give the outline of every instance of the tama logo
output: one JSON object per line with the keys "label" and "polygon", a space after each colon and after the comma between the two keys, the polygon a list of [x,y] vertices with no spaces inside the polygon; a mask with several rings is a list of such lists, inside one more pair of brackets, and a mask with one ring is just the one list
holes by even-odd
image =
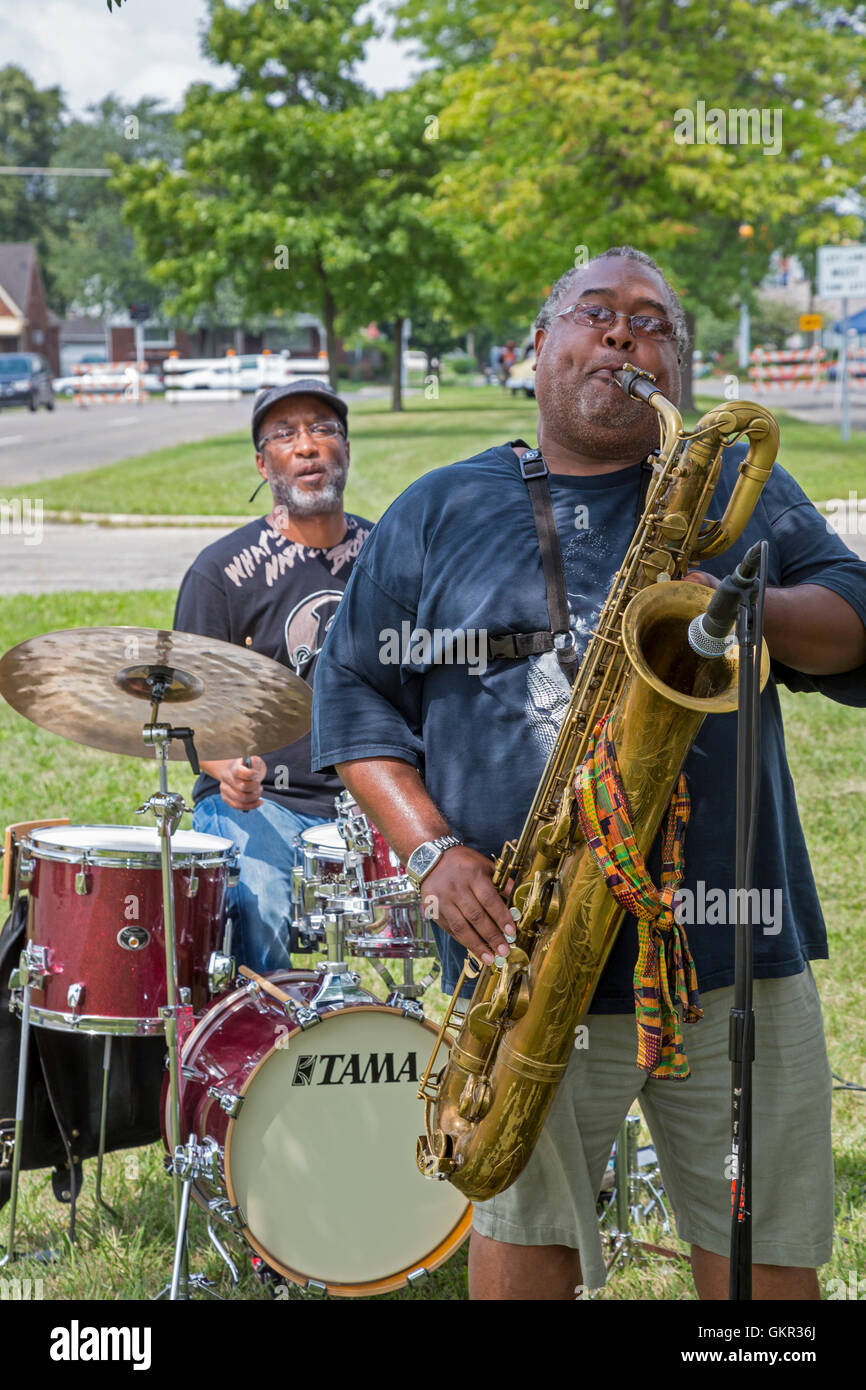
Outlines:
{"label": "tama logo", "polygon": [[409,1051],[401,1063],[392,1051],[381,1054],[313,1054],[301,1055],[297,1061],[292,1085],[297,1086],[381,1083],[394,1083],[402,1081],[417,1082],[417,1054]]}

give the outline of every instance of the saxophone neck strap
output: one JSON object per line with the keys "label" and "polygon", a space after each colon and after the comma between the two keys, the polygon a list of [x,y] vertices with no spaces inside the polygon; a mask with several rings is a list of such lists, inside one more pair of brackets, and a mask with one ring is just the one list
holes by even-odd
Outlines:
{"label": "saxophone neck strap", "polygon": [[[488,638],[488,659],[519,659],[553,650],[569,684],[573,683],[579,663],[570,622],[563,560],[548,480],[549,470],[540,449],[527,446],[525,441],[518,439],[508,443],[516,451],[521,447],[526,452],[518,456],[521,473],[528,490],[538,539],[546,590],[550,630],[530,633],[514,633]],[[638,516],[642,515],[652,472],[650,462],[644,461],[642,471]]]}

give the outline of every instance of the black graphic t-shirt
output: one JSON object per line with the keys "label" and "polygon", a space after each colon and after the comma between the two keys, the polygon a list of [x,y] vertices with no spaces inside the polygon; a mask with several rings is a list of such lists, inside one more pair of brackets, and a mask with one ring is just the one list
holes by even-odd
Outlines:
{"label": "black graphic t-shirt", "polygon": [[[174,629],[231,642],[263,654],[290,668],[312,686],[317,658],[356,559],[374,523],[348,514],[345,538],[332,548],[311,548],[287,539],[267,518],[256,519],[205,548],[185,575],[179,592],[174,619]],[[311,771],[309,733],[291,745],[263,755],[267,771],[261,795],[307,814],[334,818],[334,798],[343,787],[336,775]],[[219,790],[218,781],[202,773],[193,789],[195,802]]]}

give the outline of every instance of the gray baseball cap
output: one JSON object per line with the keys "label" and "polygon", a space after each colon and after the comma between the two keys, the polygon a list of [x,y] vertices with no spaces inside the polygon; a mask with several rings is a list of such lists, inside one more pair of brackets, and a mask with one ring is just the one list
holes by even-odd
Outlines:
{"label": "gray baseball cap", "polygon": [[264,417],[275,403],[293,395],[313,395],[332,407],[341,420],[344,430],[348,432],[347,422],[348,405],[327,382],[317,378],[300,378],[293,381],[273,386],[261,392],[254,402],[252,418],[252,435],[254,444],[258,447],[259,428]]}

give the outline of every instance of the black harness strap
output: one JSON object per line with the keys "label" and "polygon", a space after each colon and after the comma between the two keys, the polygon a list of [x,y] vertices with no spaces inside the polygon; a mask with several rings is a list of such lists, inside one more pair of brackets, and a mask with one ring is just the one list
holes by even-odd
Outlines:
{"label": "black harness strap", "polygon": [[[488,659],[519,659],[553,650],[570,686],[574,680],[579,664],[569,620],[567,593],[561,549],[547,477],[549,472],[540,449],[530,449],[522,439],[508,442],[511,448],[524,447],[528,450],[519,460],[521,474],[527,485],[538,538],[547,595],[550,630],[488,637]],[[652,464],[648,458],[643,463],[636,519],[642,516],[652,475]]]}

